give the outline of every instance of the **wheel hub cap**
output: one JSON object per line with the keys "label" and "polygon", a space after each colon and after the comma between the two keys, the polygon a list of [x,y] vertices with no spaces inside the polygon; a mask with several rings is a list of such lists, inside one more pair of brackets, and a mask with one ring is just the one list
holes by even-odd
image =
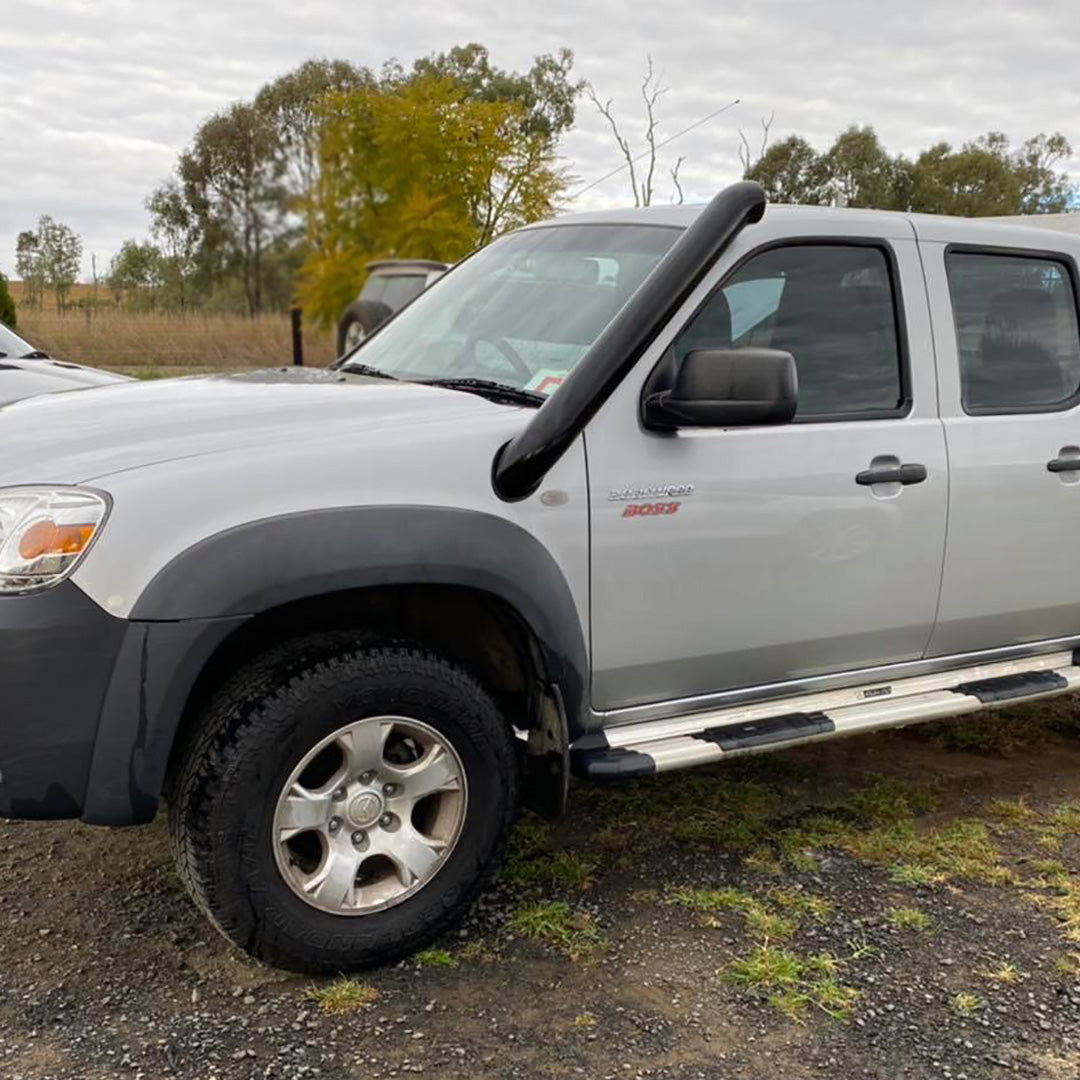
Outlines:
{"label": "wheel hub cap", "polygon": [[341,915],[361,915],[391,907],[423,888],[446,863],[460,836],[467,808],[467,783],[461,760],[449,740],[430,725],[408,717],[378,716],[354,721],[323,739],[305,755],[289,775],[278,799],[271,827],[271,837],[277,868],[290,888],[302,901],[324,912]]}
{"label": "wheel hub cap", "polygon": [[352,825],[357,828],[367,828],[374,824],[381,816],[383,811],[383,804],[381,799],[375,792],[362,792],[353,798],[349,805],[348,816]]}

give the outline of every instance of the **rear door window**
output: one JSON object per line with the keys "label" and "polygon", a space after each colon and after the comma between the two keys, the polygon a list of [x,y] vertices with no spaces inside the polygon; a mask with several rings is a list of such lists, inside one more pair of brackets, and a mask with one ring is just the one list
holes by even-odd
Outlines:
{"label": "rear door window", "polygon": [[427,275],[396,275],[388,277],[385,291],[381,299],[395,312],[410,302],[424,290]]}
{"label": "rear door window", "polygon": [[970,414],[1052,410],[1068,407],[1080,390],[1080,342],[1074,281],[1068,263],[1035,256],[955,251],[947,253],[946,264],[954,317],[960,368],[963,407]]}

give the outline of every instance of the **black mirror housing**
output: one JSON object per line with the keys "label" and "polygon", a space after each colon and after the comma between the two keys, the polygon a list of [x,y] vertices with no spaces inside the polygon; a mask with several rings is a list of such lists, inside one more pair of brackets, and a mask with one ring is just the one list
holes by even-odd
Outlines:
{"label": "black mirror housing", "polygon": [[795,415],[798,397],[796,363],[790,352],[747,347],[743,349],[701,349],[691,351],[680,365],[671,388],[649,395],[644,402],[644,421],[648,428],[666,430],[682,427],[719,427],[780,424],[790,422]]}

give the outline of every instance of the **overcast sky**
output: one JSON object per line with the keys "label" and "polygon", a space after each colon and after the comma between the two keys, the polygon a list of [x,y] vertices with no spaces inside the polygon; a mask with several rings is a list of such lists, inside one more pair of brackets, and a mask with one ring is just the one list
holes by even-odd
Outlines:
{"label": "overcast sky", "polygon": [[[146,235],[144,198],[165,177],[201,119],[310,57],[339,57],[377,68],[391,56],[404,60],[473,40],[485,43],[499,66],[527,69],[533,55],[568,45],[576,54],[576,72],[611,97],[630,127],[644,55],[651,52],[670,89],[663,105],[663,134],[672,134],[737,96],[742,103],[672,145],[669,155],[686,154],[683,176],[688,199],[701,200],[738,175],[738,128],[753,132],[762,114],[774,113],[773,140],[799,132],[821,148],[850,123],[874,125],[890,151],[913,153],[940,139],[957,143],[994,128],[1018,141],[1040,131],[1061,130],[1080,147],[1080,35],[1075,0],[909,0],[885,4],[866,0],[744,0],[629,3],[624,0],[508,0],[400,0],[396,3],[256,0],[17,0],[0,21],[0,272],[13,273],[15,235],[46,212],[78,231],[102,270],[123,239]],[[582,186],[619,163],[604,122],[586,101],[561,151]],[[625,178],[619,175],[577,200],[580,207],[623,204],[629,199]],[[1080,180],[1080,149],[1067,167]],[[667,198],[670,185],[661,181],[660,198]]]}

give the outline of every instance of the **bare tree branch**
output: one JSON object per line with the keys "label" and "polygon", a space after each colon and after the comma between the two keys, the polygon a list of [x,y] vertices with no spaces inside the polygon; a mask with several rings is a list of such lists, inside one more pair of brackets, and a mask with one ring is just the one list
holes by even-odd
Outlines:
{"label": "bare tree branch", "polygon": [[762,131],[760,145],[755,155],[747,137],[740,127],[739,134],[741,144],[738,151],[740,161],[743,167],[743,178],[745,179],[750,172],[763,158],[767,149],[770,131],[775,118],[775,111],[768,118],[760,117],[760,124]]}
{"label": "bare tree branch", "polygon": [[671,178],[674,186],[676,194],[673,200],[678,206],[684,204],[684,194],[679,177],[681,167],[685,160],[685,156],[680,156],[677,160],[674,166],[670,171]]}
{"label": "bare tree branch", "polygon": [[656,133],[658,122],[655,115],[655,106],[659,99],[668,89],[662,85],[663,73],[654,76],[654,65],[651,55],[647,55],[647,70],[642,79],[641,94],[645,110],[646,120],[645,140],[649,148],[648,167],[641,191],[641,205],[646,206],[651,205],[653,190],[653,182],[657,160]]}
{"label": "bare tree branch", "polygon": [[602,103],[591,84],[586,84],[585,91],[586,95],[593,103],[601,114],[608,121],[617,145],[625,159],[629,170],[630,181],[636,206],[641,205],[634,165],[634,158],[628,141],[623,136],[613,115],[612,108],[612,98]]}

